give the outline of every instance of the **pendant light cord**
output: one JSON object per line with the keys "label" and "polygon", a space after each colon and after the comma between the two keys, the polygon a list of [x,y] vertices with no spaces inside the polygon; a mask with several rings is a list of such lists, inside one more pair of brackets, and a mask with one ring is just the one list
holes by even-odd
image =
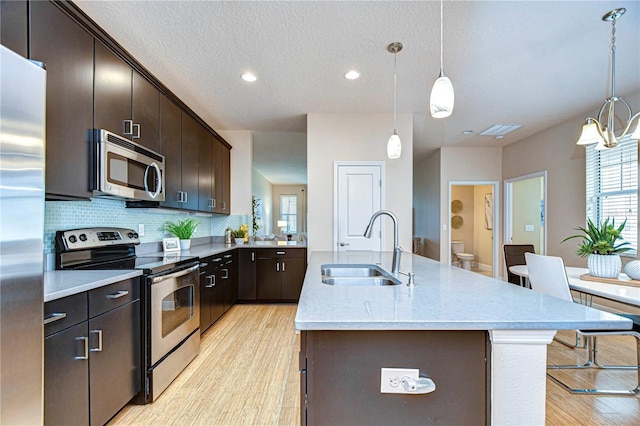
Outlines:
{"label": "pendant light cord", "polygon": [[396,111],[397,91],[397,54],[398,53],[394,52],[394,134],[397,134],[396,125]]}
{"label": "pendant light cord", "polygon": [[442,76],[444,75],[443,64],[443,0],[440,1],[441,4],[440,17],[440,63],[441,61],[440,75]]}

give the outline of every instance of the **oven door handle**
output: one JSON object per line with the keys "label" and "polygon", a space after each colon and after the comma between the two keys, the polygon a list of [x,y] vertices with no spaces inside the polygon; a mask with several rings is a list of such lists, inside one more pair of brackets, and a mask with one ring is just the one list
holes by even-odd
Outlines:
{"label": "oven door handle", "polygon": [[153,283],[158,283],[167,279],[171,279],[186,275],[198,269],[200,265],[195,265],[193,266],[188,268],[177,272],[165,275],[154,277],[152,280]]}

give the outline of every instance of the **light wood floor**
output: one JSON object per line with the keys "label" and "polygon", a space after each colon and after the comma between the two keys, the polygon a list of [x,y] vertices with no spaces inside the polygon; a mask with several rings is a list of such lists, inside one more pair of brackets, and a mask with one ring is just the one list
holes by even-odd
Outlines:
{"label": "light wood floor", "polygon": [[[293,325],[296,305],[236,305],[202,336],[201,353],[153,404],[144,406],[128,405],[109,424],[118,425],[299,425],[299,384],[298,361],[299,336],[295,334]],[[547,425],[640,425],[640,397],[572,395],[547,378]],[[634,342],[628,338],[608,338],[600,342],[602,361],[606,363],[623,362],[633,364],[635,355]],[[549,363],[570,363],[583,354],[583,350],[572,350],[556,342],[549,346]],[[636,372],[613,373],[600,371],[590,379],[596,380],[599,386],[609,386],[611,378],[615,376],[615,384],[632,385]],[[573,385],[578,383],[568,374],[563,377]],[[562,336],[569,340],[571,333],[565,332]]]}

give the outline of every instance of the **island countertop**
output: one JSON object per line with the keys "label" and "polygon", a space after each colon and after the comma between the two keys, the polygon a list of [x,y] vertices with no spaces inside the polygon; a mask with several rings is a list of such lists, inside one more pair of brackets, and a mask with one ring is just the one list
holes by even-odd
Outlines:
{"label": "island countertop", "polygon": [[408,277],[401,274],[394,275],[402,281],[402,285],[384,286],[335,286],[322,283],[321,266],[325,264],[373,264],[391,272],[392,252],[312,252],[308,266],[295,319],[295,330],[541,330],[584,329],[631,329],[632,323],[629,319],[543,294],[496,279],[409,253],[403,253],[401,257],[400,272],[415,272],[415,286],[407,287]]}

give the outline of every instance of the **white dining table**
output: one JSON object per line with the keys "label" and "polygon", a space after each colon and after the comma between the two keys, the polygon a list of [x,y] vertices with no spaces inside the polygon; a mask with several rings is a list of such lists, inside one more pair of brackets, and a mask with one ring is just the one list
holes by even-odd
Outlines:
{"label": "white dining table", "polygon": [[[629,277],[625,274],[620,274],[618,279],[620,283],[614,283],[585,280],[581,279],[580,276],[588,273],[588,268],[570,267],[565,267],[570,288],[589,297],[596,296],[635,307],[640,307],[640,287],[629,285],[624,285],[625,281],[629,281]],[[528,272],[527,265],[515,265],[508,268],[512,273],[526,279],[528,278]]]}

